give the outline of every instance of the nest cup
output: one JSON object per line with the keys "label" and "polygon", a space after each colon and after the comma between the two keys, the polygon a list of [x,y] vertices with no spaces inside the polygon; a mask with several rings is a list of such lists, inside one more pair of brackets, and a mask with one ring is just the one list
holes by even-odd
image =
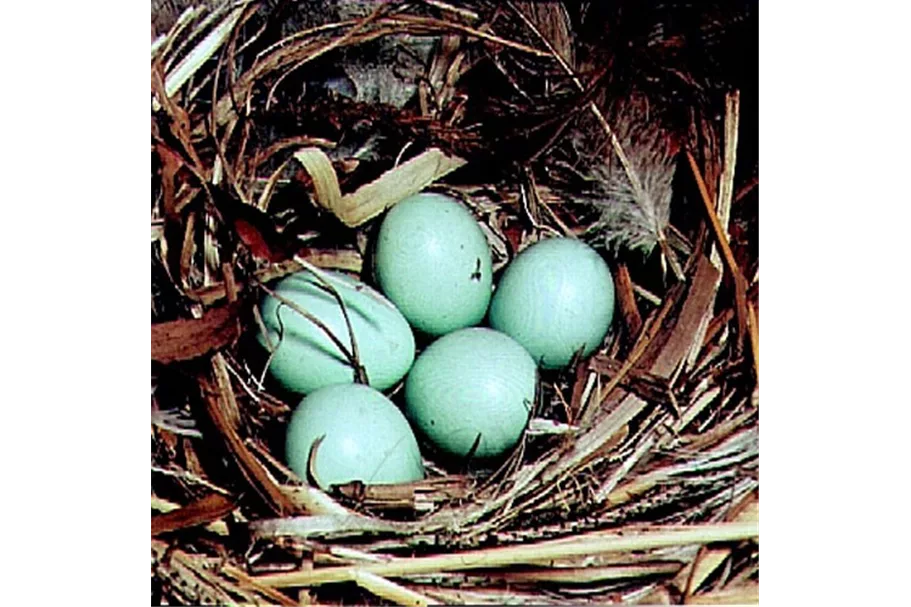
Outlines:
{"label": "nest cup", "polygon": [[[270,3],[210,3],[152,21],[153,270],[152,357],[169,389],[153,392],[152,499],[153,603],[230,602],[292,604],[303,596],[324,604],[535,603],[575,604],[580,595],[597,602],[751,601],[758,596],[758,303],[755,166],[738,162],[741,109],[755,102],[718,74],[721,63],[679,64],[700,49],[720,54],[755,16],[752,6],[685,8],[647,2],[637,15],[594,5],[588,13],[560,3]],[[556,240],[585,242],[610,269],[611,331],[600,330],[559,364],[528,355],[536,374],[515,444],[492,453],[422,449],[408,482],[314,484],[298,461],[296,475],[285,463],[284,433],[303,395],[280,389],[264,371],[269,356],[253,337],[261,329],[256,308],[281,279],[305,271],[342,272],[382,290],[371,255],[385,219],[399,203],[423,192],[454,198],[480,231],[491,255],[480,267],[494,298],[521,254]],[[522,335],[482,313],[464,326],[417,334],[417,359],[454,332],[501,329],[522,343]],[[417,428],[406,377],[380,388]],[[241,528],[250,541],[239,547],[228,528]]]}

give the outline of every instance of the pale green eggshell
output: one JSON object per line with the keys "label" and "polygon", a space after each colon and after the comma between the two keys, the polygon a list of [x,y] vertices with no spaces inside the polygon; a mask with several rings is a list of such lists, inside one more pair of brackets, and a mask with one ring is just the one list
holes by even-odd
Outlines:
{"label": "pale green eggshell", "polygon": [[489,320],[491,327],[509,335],[521,344],[543,368],[559,368],[569,364],[575,352],[581,349],[583,357],[591,354],[602,342],[612,321],[615,303],[613,279],[605,262],[592,247],[576,239],[554,238],[536,243],[519,254],[509,265],[504,273],[491,301]]}
{"label": "pale green eggshell", "polygon": [[413,482],[424,478],[423,464],[415,436],[401,411],[381,393],[360,383],[325,387],[312,393],[303,399],[293,413],[286,433],[286,459],[291,469],[302,479],[306,479],[311,446],[318,437],[326,435],[316,452],[314,464],[316,479],[325,491],[329,486],[358,480],[366,484],[383,484]]}
{"label": "pale green eggshell", "polygon": [[461,457],[468,455],[479,434],[481,438],[473,457],[490,458],[505,454],[518,442],[527,423],[534,403],[536,384],[536,365],[523,347],[506,335],[486,328],[465,328],[443,336],[429,346],[417,359],[405,383],[405,414],[419,433],[446,455]]}
{"label": "pale green eggshell", "polygon": [[[270,363],[269,371],[286,389],[305,395],[324,386],[354,382],[354,370],[342,352],[318,326],[287,305],[268,294],[263,300],[260,309],[271,342],[279,345]],[[411,328],[398,310],[380,294],[365,284],[338,273],[325,272],[345,303],[356,340],[361,363],[365,366],[370,385],[380,390],[388,389],[404,377],[414,360],[415,344]],[[343,344],[350,349],[350,339],[342,311],[337,301],[314,274],[306,270],[285,278],[274,287],[275,293],[297,305],[323,322]],[[268,345],[261,331],[257,337],[262,346]]]}
{"label": "pale green eggshell", "polygon": [[383,220],[378,236],[375,254],[375,276],[382,290],[415,328],[431,335],[440,335],[480,323],[484,317],[490,300],[492,283],[491,254],[487,240],[472,214],[459,201],[441,194],[423,193],[411,197],[395,205]]}

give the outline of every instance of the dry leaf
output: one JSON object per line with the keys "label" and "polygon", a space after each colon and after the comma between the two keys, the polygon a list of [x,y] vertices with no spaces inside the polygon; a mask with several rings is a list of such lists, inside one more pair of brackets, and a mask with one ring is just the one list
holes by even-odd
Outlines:
{"label": "dry leaf", "polygon": [[286,261],[292,258],[298,243],[294,235],[278,231],[272,218],[266,213],[253,205],[244,203],[219,188],[212,188],[211,192],[216,202],[219,212],[226,223],[232,226],[236,235],[254,257],[276,263]]}
{"label": "dry leaf", "polygon": [[215,351],[233,342],[240,334],[238,319],[240,308],[239,302],[207,311],[201,319],[184,319],[163,323],[153,324],[151,328],[152,360],[164,363],[193,359]]}
{"label": "dry leaf", "polygon": [[183,163],[179,154],[161,143],[157,143],[155,147],[162,164],[161,169],[161,182],[163,202],[163,210],[166,217],[173,217],[176,212],[176,196],[177,186],[175,178]]}
{"label": "dry leaf", "polygon": [[188,505],[167,513],[151,516],[151,533],[153,537],[162,533],[200,525],[215,521],[230,513],[235,507],[234,502],[222,495],[213,493]]}

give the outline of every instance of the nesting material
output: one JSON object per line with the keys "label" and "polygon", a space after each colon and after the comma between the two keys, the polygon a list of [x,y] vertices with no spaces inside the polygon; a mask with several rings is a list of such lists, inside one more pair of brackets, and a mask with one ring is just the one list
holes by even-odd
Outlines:
{"label": "nesting material", "polygon": [[[471,2],[280,2],[247,0],[186,7],[183,2],[152,3],[173,14],[153,16],[152,69],[152,604],[556,604],[757,602],[759,576],[757,167],[750,129],[741,124],[755,109],[755,92],[729,69],[756,10],[736,2],[726,8],[647,2],[624,12],[599,3]],[[492,448],[475,434],[448,451],[428,448],[426,433],[416,432],[405,476],[334,475],[318,462],[331,437],[306,423],[306,444],[290,459],[285,438],[301,398],[267,373],[270,351],[255,340],[267,328],[283,331],[260,305],[281,280],[303,271],[321,277],[347,273],[338,288],[378,287],[373,272],[377,233],[385,214],[411,196],[428,190],[454,199],[489,245],[490,260],[480,260],[484,288],[497,290],[521,254],[561,237],[585,243],[609,269],[613,282],[611,326],[551,366],[524,357],[518,429]],[[359,327],[357,298],[341,302],[318,280],[311,285],[334,319],[329,343],[348,382],[380,381],[386,395],[352,383],[339,390],[367,391],[395,415],[406,409],[410,379],[399,369],[383,376],[368,359],[379,340]],[[426,386],[452,394],[467,392],[478,379],[455,373],[451,364],[435,369]],[[392,451],[364,439],[358,462],[382,471]],[[375,434],[369,414],[343,403],[358,430]],[[431,336],[421,333],[410,344],[417,356],[434,351]],[[454,422],[485,409],[467,401],[446,419]],[[322,412],[330,426],[341,421],[331,402]],[[390,56],[406,71],[374,68]],[[478,345],[475,363],[495,349]],[[556,272],[568,275],[579,268],[568,262]],[[318,311],[302,309],[294,316],[305,320]]]}

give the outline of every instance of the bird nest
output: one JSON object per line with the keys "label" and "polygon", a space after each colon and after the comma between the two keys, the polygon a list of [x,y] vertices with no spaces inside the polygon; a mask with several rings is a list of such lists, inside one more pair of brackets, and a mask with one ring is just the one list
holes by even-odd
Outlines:
{"label": "bird nest", "polygon": [[[724,10],[654,2],[631,8],[532,2],[218,2],[168,15],[174,4],[153,3],[152,95],[152,601],[156,604],[519,604],[756,602],[758,595],[758,293],[756,140],[748,115],[755,110],[755,86],[743,87],[737,75],[754,70],[731,44],[755,27],[755,7],[749,4]],[[487,235],[497,273],[527,245],[555,235],[583,239],[602,252],[615,277],[618,312],[611,332],[595,354],[559,371],[541,371],[536,406],[519,446],[494,469],[468,460],[456,468],[425,458],[426,480],[401,485],[344,484],[323,492],[289,470],[281,459],[282,436],[296,399],[269,382],[255,334],[256,306],[269,282],[310,266],[347,272],[369,281],[370,244],[383,211],[426,188],[463,200]]]}

